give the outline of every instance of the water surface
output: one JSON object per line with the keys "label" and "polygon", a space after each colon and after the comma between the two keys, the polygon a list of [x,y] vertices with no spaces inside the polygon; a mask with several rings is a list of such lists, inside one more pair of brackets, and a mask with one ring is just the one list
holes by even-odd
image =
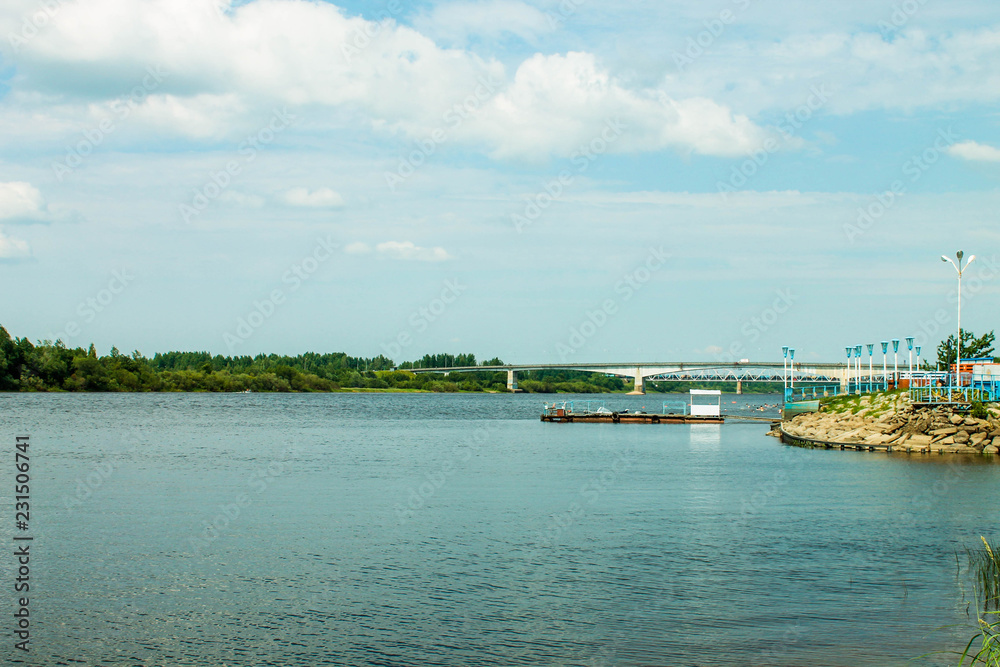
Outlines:
{"label": "water surface", "polygon": [[[789,448],[766,436],[766,424],[684,425],[546,424],[537,420],[544,397],[499,395],[334,394],[330,395],[0,395],[0,435],[8,443],[24,432],[32,436],[32,665],[769,665],[892,666],[928,652],[961,647],[972,633],[956,565],[956,550],[997,532],[995,503],[1000,467],[960,460]],[[664,396],[606,398],[610,406],[659,408]],[[735,413],[777,397],[726,397],[726,409]],[[7,506],[14,473],[9,460],[0,475]],[[11,545],[11,522],[3,521],[0,539]],[[955,659],[930,659],[908,664],[955,664]],[[13,580],[10,558],[1,576]]]}

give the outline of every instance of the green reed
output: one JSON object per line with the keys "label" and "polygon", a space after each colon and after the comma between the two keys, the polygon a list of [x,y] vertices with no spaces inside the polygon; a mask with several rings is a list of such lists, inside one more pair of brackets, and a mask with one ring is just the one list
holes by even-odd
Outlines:
{"label": "green reed", "polygon": [[985,665],[989,667],[1000,667],[1000,548],[1000,544],[988,541],[985,537],[981,537],[983,546],[973,549],[967,549],[969,572],[973,580],[977,602],[977,617],[978,631],[969,641],[961,655],[960,665]]}

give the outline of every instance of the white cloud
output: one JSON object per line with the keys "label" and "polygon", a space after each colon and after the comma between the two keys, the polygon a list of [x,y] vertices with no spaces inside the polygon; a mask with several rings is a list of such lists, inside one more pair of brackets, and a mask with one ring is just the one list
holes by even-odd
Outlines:
{"label": "white cloud", "polygon": [[8,237],[0,230],[0,260],[7,260],[28,258],[32,255],[29,246],[25,241]]}
{"label": "white cloud", "polygon": [[704,97],[677,101],[660,89],[631,91],[600,66],[592,54],[572,52],[565,55],[535,55],[520,66],[511,84],[492,99],[472,121],[457,130],[469,141],[486,141],[495,157],[545,157],[551,155],[571,156],[582,147],[607,138],[605,131],[610,122],[623,128],[618,138],[606,143],[610,152],[638,152],[671,148],[714,155],[737,156],[749,153],[763,145],[767,133],[744,116],[735,115],[729,110]]}
{"label": "white cloud", "polygon": [[355,242],[347,245],[344,249],[345,253],[357,255],[366,254],[370,253],[373,249],[365,243],[361,242]]}
{"label": "white cloud", "polygon": [[40,191],[29,183],[16,181],[14,182],[0,182],[0,220],[12,222],[47,222],[52,218],[45,201]]}
{"label": "white cloud", "polygon": [[442,247],[426,248],[419,247],[410,241],[404,242],[386,242],[378,244],[376,248],[380,256],[389,259],[435,262],[451,259],[450,255]]}
{"label": "white cloud", "polygon": [[[146,125],[197,141],[218,140],[226,132],[235,141],[249,122],[277,105],[339,110],[341,122],[364,123],[385,133],[402,131],[411,138],[424,139],[435,130],[446,130],[450,139],[482,148],[499,158],[570,157],[580,144],[595,139],[608,119],[620,118],[629,125],[629,135],[611,149],[618,152],[639,152],[672,148],[714,155],[739,155],[759,147],[765,132],[747,119],[699,94],[683,100],[665,88],[635,89],[611,74],[592,54],[536,55],[523,62],[509,82],[504,65],[462,49],[444,49],[413,28],[347,16],[333,4],[285,0],[255,0],[220,16],[203,0],[91,0],[85,3],[64,2],[44,30],[14,53],[6,43],[0,44],[17,68],[15,94],[40,93],[38,108],[50,108],[54,101],[77,98],[82,102],[116,99],[143,81],[150,67],[163,72],[163,80],[136,112]],[[437,11],[457,30],[533,31],[542,29],[543,13],[515,0],[486,0],[440,7]],[[17,29],[23,13],[15,9],[0,10],[0,35]],[[445,114],[460,104],[479,112],[457,125]],[[31,4],[23,0],[13,3],[25,12]]]}
{"label": "white cloud", "polygon": [[953,156],[966,160],[975,161],[1000,162],[1000,149],[995,147],[975,142],[971,140],[955,144],[948,148],[948,153]]}
{"label": "white cloud", "polygon": [[344,205],[344,200],[340,194],[328,188],[321,188],[311,191],[303,187],[298,187],[290,190],[285,193],[284,198],[285,202],[292,206],[320,208],[338,208]]}

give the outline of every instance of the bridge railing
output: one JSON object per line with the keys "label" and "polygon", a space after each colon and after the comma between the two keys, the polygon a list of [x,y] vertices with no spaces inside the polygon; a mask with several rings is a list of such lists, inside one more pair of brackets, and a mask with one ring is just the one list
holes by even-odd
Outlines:
{"label": "bridge railing", "polygon": [[910,394],[912,402],[927,403],[970,403],[974,401],[993,402],[1000,402],[1000,377],[988,375],[962,373],[959,379],[954,374],[946,372],[923,372],[918,377],[915,373],[910,383]]}
{"label": "bridge railing", "polygon": [[834,384],[810,385],[805,385],[797,387],[787,387],[785,390],[785,402],[791,402],[799,400],[815,400],[815,399],[839,395],[844,392],[845,387],[839,383]]}

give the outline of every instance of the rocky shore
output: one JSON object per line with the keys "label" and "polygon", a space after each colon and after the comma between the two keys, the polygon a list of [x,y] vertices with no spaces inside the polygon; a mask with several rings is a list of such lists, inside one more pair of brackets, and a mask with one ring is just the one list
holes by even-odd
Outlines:
{"label": "rocky shore", "polygon": [[896,393],[839,399],[821,408],[821,412],[801,414],[782,422],[773,434],[781,438],[781,431],[796,440],[800,439],[821,444],[867,445],[882,448],[890,447],[895,451],[996,455],[1000,449],[1000,409],[990,408],[988,418],[978,418],[955,412],[950,407],[913,408],[906,393]]}

